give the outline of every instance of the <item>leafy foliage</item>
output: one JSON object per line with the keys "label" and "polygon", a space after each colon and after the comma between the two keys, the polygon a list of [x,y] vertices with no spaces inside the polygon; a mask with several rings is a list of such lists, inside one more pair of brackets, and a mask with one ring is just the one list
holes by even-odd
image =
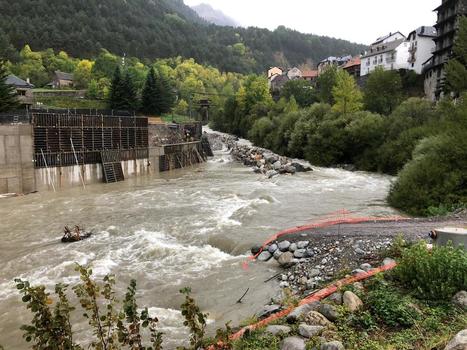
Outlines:
{"label": "leafy foliage", "polygon": [[[191,288],[186,288],[179,291],[185,295],[185,302],[181,305],[182,314],[185,318],[184,325],[190,329],[191,333],[190,341],[191,347],[189,350],[195,350],[199,349],[202,345],[205,332],[206,325],[207,315],[202,313],[191,296]],[[188,349],[183,348],[179,348],[182,350],[186,350]]]}
{"label": "leafy foliage", "polygon": [[398,72],[396,71],[385,70],[378,67],[370,74],[364,89],[364,101],[366,109],[373,112],[388,115],[399,105],[402,100],[402,81]]}
{"label": "leafy foliage", "polygon": [[409,288],[414,290],[417,296],[428,299],[437,300],[449,300],[456,292],[467,289],[467,255],[462,248],[456,248],[452,246],[434,246],[432,251],[428,250],[426,243],[422,241],[403,252],[402,256],[394,273],[396,278],[403,283]]}
{"label": "leafy foliage", "polygon": [[344,70],[338,70],[336,77],[336,81],[335,85],[332,90],[333,100],[334,98],[335,103],[333,107],[333,110],[339,113],[343,113],[343,114],[356,112],[362,109],[363,105],[362,100],[362,95],[360,91],[356,85],[355,79],[351,76]]}
{"label": "leafy foliage", "polygon": [[467,90],[467,19],[464,15],[459,18],[459,28],[456,39],[454,43],[453,51],[455,59],[449,61],[446,66],[446,86],[447,90],[456,94],[457,95]]}
{"label": "leafy foliage", "polygon": [[5,112],[14,109],[18,104],[16,97],[16,93],[15,88],[6,84],[6,80],[8,76],[7,71],[5,66],[5,62],[0,60],[0,112]]}

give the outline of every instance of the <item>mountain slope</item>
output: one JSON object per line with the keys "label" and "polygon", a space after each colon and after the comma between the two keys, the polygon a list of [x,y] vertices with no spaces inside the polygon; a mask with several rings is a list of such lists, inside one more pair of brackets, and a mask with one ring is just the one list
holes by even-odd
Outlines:
{"label": "mountain slope", "polygon": [[203,3],[192,7],[193,11],[194,9],[200,17],[211,23],[222,26],[227,26],[236,27],[240,25],[233,19],[224,14],[223,12],[215,9],[208,4]]}
{"label": "mountain slope", "polygon": [[312,59],[315,63],[323,58],[332,55],[355,54],[363,50],[364,46],[337,39],[304,34],[282,27],[272,31],[256,28],[237,28],[209,25],[181,0],[17,0],[0,0],[0,31],[4,32],[15,47],[20,48],[29,43],[34,50],[50,48],[57,50],[64,50],[76,57],[93,57],[104,47],[115,54],[150,59],[180,56],[196,59],[200,63],[213,65],[225,71],[239,72],[243,73],[262,72],[270,65],[298,65]]}

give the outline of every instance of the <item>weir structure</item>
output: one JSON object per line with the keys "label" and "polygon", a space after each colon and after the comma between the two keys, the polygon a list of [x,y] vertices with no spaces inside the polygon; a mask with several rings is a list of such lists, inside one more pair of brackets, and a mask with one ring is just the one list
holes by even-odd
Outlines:
{"label": "weir structure", "polygon": [[[188,166],[205,161],[206,156],[201,145],[201,124],[194,123],[186,126],[175,125],[177,135],[183,135],[186,130],[191,139],[186,139],[182,136],[175,144],[171,143],[158,128],[150,129],[149,118],[145,116],[138,116],[125,112],[98,110],[31,110],[0,115],[0,194],[12,193],[21,194],[45,190],[55,190],[75,186],[85,186],[92,183],[121,181],[128,177],[144,175]],[[165,140],[165,144],[157,145],[152,139]]]}

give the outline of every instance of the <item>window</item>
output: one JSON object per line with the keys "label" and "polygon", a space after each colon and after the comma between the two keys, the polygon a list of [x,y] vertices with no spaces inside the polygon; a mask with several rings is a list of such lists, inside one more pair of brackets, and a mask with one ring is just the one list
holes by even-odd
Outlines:
{"label": "window", "polygon": [[17,95],[22,96],[26,96],[26,90],[17,90]]}

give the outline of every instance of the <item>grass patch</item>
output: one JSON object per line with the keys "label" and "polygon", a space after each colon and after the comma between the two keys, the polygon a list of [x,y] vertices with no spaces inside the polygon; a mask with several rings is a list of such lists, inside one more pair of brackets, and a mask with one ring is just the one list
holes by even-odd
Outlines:
{"label": "grass patch", "polygon": [[186,116],[175,114],[164,114],[166,115],[162,115],[161,118],[164,122],[168,123],[172,122],[179,123],[187,123],[196,121],[188,116]]}
{"label": "grass patch", "polygon": [[89,99],[72,97],[62,96],[55,96],[51,97],[35,97],[36,102],[41,103],[46,107],[50,108],[69,109],[106,109],[107,105],[106,101],[100,100],[93,100]]}

